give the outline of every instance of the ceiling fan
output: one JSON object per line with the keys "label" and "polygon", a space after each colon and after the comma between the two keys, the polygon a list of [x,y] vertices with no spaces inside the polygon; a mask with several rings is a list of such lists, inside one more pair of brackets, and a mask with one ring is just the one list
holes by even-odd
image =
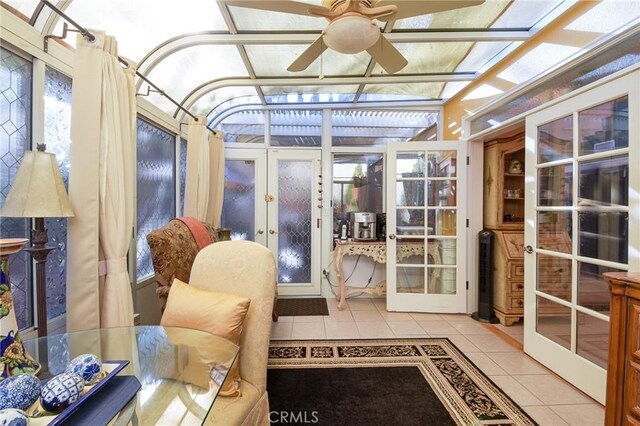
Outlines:
{"label": "ceiling fan", "polygon": [[359,53],[366,50],[387,73],[395,73],[405,67],[408,62],[398,50],[383,35],[374,20],[390,21],[483,4],[485,0],[322,0],[322,7],[298,1],[282,0],[225,0],[226,5],[233,6],[325,18],[330,22],[319,38],[313,43],[287,68],[294,72],[304,70],[310,65],[328,48],[347,54]]}

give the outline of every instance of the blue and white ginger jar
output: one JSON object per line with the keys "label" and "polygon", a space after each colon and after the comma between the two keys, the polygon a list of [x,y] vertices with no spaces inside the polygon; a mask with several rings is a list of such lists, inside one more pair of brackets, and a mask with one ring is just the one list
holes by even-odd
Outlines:
{"label": "blue and white ginger jar", "polygon": [[101,360],[98,356],[91,354],[83,354],[70,361],[65,370],[66,373],[75,373],[80,375],[84,379],[85,385],[92,385],[99,379],[102,369],[102,364]]}
{"label": "blue and white ginger jar", "polygon": [[43,408],[50,412],[60,412],[79,399],[84,388],[84,382],[83,377],[75,373],[63,373],[55,376],[43,385],[40,396],[40,402]]}
{"label": "blue and white ginger jar", "polygon": [[37,400],[41,390],[41,382],[37,377],[27,374],[22,374],[7,378],[0,382],[0,410],[12,408],[16,409],[25,410]]}

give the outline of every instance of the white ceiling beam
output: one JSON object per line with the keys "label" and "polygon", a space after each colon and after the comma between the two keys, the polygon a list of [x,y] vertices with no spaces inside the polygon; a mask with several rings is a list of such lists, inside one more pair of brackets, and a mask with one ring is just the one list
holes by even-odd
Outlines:
{"label": "white ceiling beam", "polygon": [[[438,82],[461,81],[471,81],[478,77],[476,73],[445,73],[440,74],[398,75],[371,76],[365,78],[361,76],[326,77],[322,79],[315,77],[285,78],[260,78],[234,77],[215,80],[205,83],[195,89],[182,100],[181,105],[188,110],[196,103],[199,98],[213,91],[224,87],[239,86],[321,86],[363,84],[392,84]],[[172,115],[179,119],[184,112],[178,109]]]}
{"label": "white ceiling beam", "polygon": [[[264,32],[255,32],[248,34],[233,34],[213,32],[205,32],[179,36],[169,40],[157,46],[148,53],[139,63],[138,69],[146,76],[160,62],[168,56],[178,51],[189,47],[201,45],[268,45],[311,44],[319,37],[321,33],[299,32],[282,33]],[[508,41],[521,41],[529,39],[530,35],[528,31],[504,31],[492,29],[475,31],[418,31],[391,33],[385,33],[385,37],[392,42],[397,43],[455,42]]]}

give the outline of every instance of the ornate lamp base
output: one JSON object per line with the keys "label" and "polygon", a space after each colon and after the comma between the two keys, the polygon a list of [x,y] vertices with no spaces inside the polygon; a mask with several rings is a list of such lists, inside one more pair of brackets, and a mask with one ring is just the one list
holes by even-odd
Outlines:
{"label": "ornate lamp base", "polygon": [[28,354],[24,347],[19,333],[13,305],[11,289],[9,281],[8,268],[8,255],[19,252],[29,239],[0,239],[0,381],[8,377],[19,374],[31,374],[35,375],[40,369],[40,365]]}

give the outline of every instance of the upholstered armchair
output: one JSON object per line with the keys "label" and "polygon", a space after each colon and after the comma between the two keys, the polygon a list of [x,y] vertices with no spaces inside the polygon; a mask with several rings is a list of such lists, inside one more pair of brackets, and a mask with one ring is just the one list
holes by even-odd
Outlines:
{"label": "upholstered armchair", "polygon": [[[163,311],[164,311],[171,284],[175,278],[188,283],[192,266],[199,250],[197,242],[187,225],[179,219],[173,219],[166,225],[147,234],[147,242],[150,248],[157,286],[156,291]],[[212,242],[216,241],[216,232],[212,226],[206,223],[202,223],[209,235]]]}
{"label": "upholstered armchair", "polygon": [[240,390],[242,395],[238,397],[218,397],[207,419],[207,424],[226,425],[268,425],[269,406],[266,389],[267,362],[271,328],[271,319],[276,288],[276,265],[270,250],[257,243],[249,241],[222,241],[204,248],[196,256],[190,275],[189,284],[201,289],[232,294],[249,298],[250,304],[244,323],[240,343],[239,363],[241,379]]}

